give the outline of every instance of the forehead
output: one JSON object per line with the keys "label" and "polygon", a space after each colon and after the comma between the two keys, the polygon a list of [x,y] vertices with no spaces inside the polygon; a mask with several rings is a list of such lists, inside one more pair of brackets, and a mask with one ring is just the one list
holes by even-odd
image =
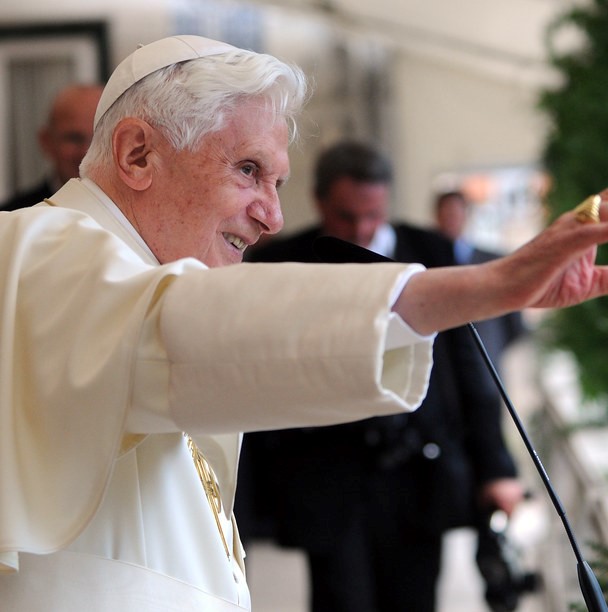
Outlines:
{"label": "forehead", "polygon": [[94,114],[101,92],[101,88],[80,88],[66,91],[57,98],[51,111],[51,120],[56,120],[73,117],[90,116]]}
{"label": "forehead", "polygon": [[466,203],[462,197],[454,195],[449,195],[442,198],[440,202],[440,208],[453,210],[460,209],[464,210],[468,207]]}
{"label": "forehead", "polygon": [[223,128],[216,132],[210,134],[203,139],[203,145],[212,144],[224,154],[236,161],[243,157],[262,165],[264,169],[283,175],[287,175],[289,171],[289,160],[288,156],[289,134],[287,123],[284,118],[275,114],[272,109],[255,102],[248,102],[241,105],[228,117]]}
{"label": "forehead", "polygon": [[382,208],[387,204],[390,192],[390,187],[384,183],[364,181],[358,181],[348,177],[341,177],[334,182],[329,190],[327,200],[333,205],[341,208],[358,209]]}

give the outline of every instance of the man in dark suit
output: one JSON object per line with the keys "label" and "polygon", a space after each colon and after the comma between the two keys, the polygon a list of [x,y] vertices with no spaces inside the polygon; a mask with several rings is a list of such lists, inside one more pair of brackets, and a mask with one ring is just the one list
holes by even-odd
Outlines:
{"label": "man in dark suit", "polygon": [[[515,467],[501,436],[501,402],[465,327],[439,334],[435,342],[433,371],[426,400],[416,412],[336,426],[251,434],[246,435],[236,506],[243,536],[272,534],[281,544],[305,550],[311,575],[313,612],[432,612],[435,608],[435,589],[440,568],[442,532],[452,527],[473,524],[483,508],[497,507],[511,513],[523,495]],[[315,197],[322,223],[293,237],[271,243],[253,253],[253,261],[317,261],[311,246],[318,235],[333,235],[401,261],[422,263],[429,267],[455,264],[451,243],[439,234],[401,223],[387,224],[392,172],[388,160],[365,144],[346,142],[330,148],[320,156],[316,168]],[[260,517],[266,520],[265,530],[255,532]]]}
{"label": "man in dark suit", "polygon": [[19,191],[7,201],[0,205],[0,210],[14,210],[34,205],[53,194],[68,180],[79,176],[79,166],[90,144],[93,133],[93,122],[95,111],[104,86],[96,85],[70,85],[61,90],[54,99],[45,125],[39,130],[38,137],[39,146],[50,164],[49,174],[39,183],[24,191]]}
{"label": "man in dark suit", "polygon": [[[452,241],[456,263],[462,265],[483,263],[498,258],[500,253],[481,249],[464,238],[465,227],[469,218],[470,205],[463,191],[457,190],[438,193],[434,203],[436,226],[438,231]],[[495,366],[500,369],[503,352],[511,343],[525,335],[527,330],[520,312],[514,312],[503,316],[474,323]]]}

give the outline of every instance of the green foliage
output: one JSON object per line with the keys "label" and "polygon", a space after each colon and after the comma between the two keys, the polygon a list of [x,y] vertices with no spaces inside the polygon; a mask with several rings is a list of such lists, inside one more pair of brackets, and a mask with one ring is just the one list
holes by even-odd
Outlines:
{"label": "green foliage", "polygon": [[[547,38],[550,62],[561,75],[562,83],[558,88],[542,92],[538,103],[549,119],[550,127],[544,152],[544,164],[552,180],[547,200],[552,217],[572,208],[588,196],[608,186],[608,0],[592,0],[587,6],[575,8],[562,16],[549,27]],[[608,299],[604,298],[555,313],[548,324],[549,336],[552,345],[571,351],[580,367],[582,390],[586,397],[597,399],[608,397]],[[583,37],[584,44],[575,51],[560,54],[553,46],[563,28],[576,28]],[[608,263],[608,248],[602,247],[598,254],[598,262]]]}

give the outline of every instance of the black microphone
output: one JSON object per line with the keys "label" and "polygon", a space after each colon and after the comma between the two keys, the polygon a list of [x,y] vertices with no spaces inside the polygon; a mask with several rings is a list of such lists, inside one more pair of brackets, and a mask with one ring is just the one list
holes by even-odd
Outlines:
{"label": "black microphone", "polygon": [[[515,408],[512,403],[500,378],[475,327],[472,323],[467,323],[468,327],[503,400],[547,491],[553,505],[564,527],[577,562],[577,573],[580,587],[584,600],[589,612],[608,612],[608,608],[598,581],[587,561],[583,557],[579,546],[563,506],[535,449]],[[330,236],[324,236],[316,239],[313,245],[314,252],[321,262],[328,263],[368,263],[395,262],[393,260],[357,245]]]}

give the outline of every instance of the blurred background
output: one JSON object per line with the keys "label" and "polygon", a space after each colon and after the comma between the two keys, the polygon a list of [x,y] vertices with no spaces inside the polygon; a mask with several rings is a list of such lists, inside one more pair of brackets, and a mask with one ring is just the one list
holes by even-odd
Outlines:
{"label": "blurred background", "polygon": [[[346,135],[373,142],[391,157],[396,170],[391,216],[430,226],[433,194],[440,190],[461,188],[473,204],[466,233],[480,247],[505,252],[527,240],[546,222],[547,195],[556,178],[544,162],[555,119],[538,104],[544,91],[559,91],[567,81],[554,56],[584,51],[589,42],[579,28],[568,25],[548,39],[549,30],[564,13],[576,8],[605,11],[605,2],[552,0],[373,0],[242,0],[44,0],[0,0],[0,199],[35,182],[46,170],[35,138],[55,92],[68,82],[104,81],[119,61],[138,46],[172,34],[199,34],[274,55],[304,68],[314,85],[314,93],[300,124],[301,138],[291,150],[292,178],[281,193],[288,234],[315,220],[311,194],[312,163],[321,149]],[[603,394],[590,398],[580,387],[580,363],[567,351],[544,348],[541,316],[524,313],[535,331],[506,356],[504,369],[507,385],[542,451],[542,457],[591,560],[604,558],[600,549],[608,540],[605,481],[608,465],[608,441]],[[574,559],[533,467],[522,467],[534,496],[513,523],[510,538],[525,565],[542,574],[543,589],[523,599],[535,610],[561,611],[579,600]],[[262,542],[252,548],[249,563],[255,610],[303,611],[307,583],[298,557]],[[442,612],[484,610],[474,569],[466,534],[454,534],[442,587]],[[509,421],[506,425],[521,466],[531,465]],[[599,171],[588,189],[601,190],[608,181]],[[594,103],[605,116],[608,112],[601,87]],[[594,349],[602,362],[603,341],[596,335]],[[608,149],[602,140],[599,149],[608,166]]]}
{"label": "blurred background", "polygon": [[34,160],[40,158],[34,143],[28,145],[27,130],[35,131],[37,114],[45,112],[58,81],[102,78],[138,44],[176,33],[197,33],[273,54],[302,66],[314,81],[314,94],[301,125],[303,140],[292,151],[293,178],[283,193],[287,230],[294,229],[313,218],[309,194],[310,165],[318,150],[345,135],[372,139],[393,157],[397,172],[393,213],[424,222],[429,218],[430,195],[435,189],[465,182],[473,200],[500,208],[500,217],[490,214],[503,236],[487,221],[483,230],[485,241],[510,244],[532,229],[520,216],[537,216],[538,192],[543,187],[538,166],[547,124],[536,104],[539,89],[557,79],[545,59],[544,33],[548,23],[569,3],[552,0],[520,0],[500,1],[464,0],[454,7],[438,0],[380,0],[372,3],[361,0],[294,0],[247,2],[232,0],[87,0],[59,0],[50,6],[40,0],[0,1],[0,8],[0,140],[4,153],[0,167],[0,199],[32,178]]}

